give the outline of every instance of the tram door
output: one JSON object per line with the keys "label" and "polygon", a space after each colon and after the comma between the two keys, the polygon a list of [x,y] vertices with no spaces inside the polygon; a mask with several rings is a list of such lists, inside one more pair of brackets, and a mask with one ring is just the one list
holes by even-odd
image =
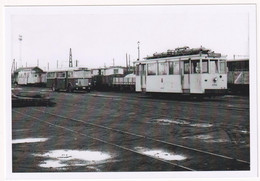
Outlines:
{"label": "tram door", "polygon": [[141,76],[140,74],[141,78],[141,91],[144,92],[146,91],[146,64],[142,64],[140,65],[141,67]]}
{"label": "tram door", "polygon": [[190,71],[191,73],[190,68],[190,60],[185,60],[187,61],[182,61],[181,65],[182,73],[182,85],[183,93],[190,93]]}

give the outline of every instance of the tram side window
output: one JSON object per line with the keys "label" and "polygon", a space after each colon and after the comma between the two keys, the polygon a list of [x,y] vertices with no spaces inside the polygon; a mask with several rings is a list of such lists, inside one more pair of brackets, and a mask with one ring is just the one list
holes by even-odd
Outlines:
{"label": "tram side window", "polygon": [[158,74],[161,75],[167,75],[167,70],[168,66],[167,68],[167,63],[159,63],[159,69]]}
{"label": "tram side window", "polygon": [[195,60],[193,61],[192,62],[192,74],[195,74],[200,73],[200,61],[199,60]]}
{"label": "tram side window", "polygon": [[177,75],[179,74],[179,62],[174,62],[174,74]]}
{"label": "tram side window", "polygon": [[148,75],[156,75],[157,64],[156,63],[152,63],[150,64],[146,64],[148,65],[147,70],[148,68]]}
{"label": "tram side window", "polygon": [[218,73],[218,60],[210,60],[210,73]]}
{"label": "tram side window", "polygon": [[118,74],[119,72],[119,70],[118,69],[114,69],[114,74]]}
{"label": "tram side window", "polygon": [[169,62],[169,66],[168,64],[169,70],[169,75],[174,75],[172,74],[177,75],[179,74],[179,62]]}
{"label": "tram side window", "polygon": [[190,74],[190,65],[189,61],[184,61],[184,74]]}
{"label": "tram side window", "polygon": [[72,72],[68,72],[68,77],[71,78],[73,77],[73,72],[71,71]]}
{"label": "tram side window", "polygon": [[65,78],[65,72],[58,72],[57,75],[57,77],[61,78]]}
{"label": "tram side window", "polygon": [[209,73],[208,66],[208,60],[202,60],[202,73]]}
{"label": "tram side window", "polygon": [[226,72],[226,62],[222,61],[220,61],[220,73],[225,74]]}
{"label": "tram side window", "polygon": [[140,71],[139,68],[141,66],[137,65],[136,65],[135,69],[135,73],[136,75],[140,75],[139,72]]}
{"label": "tram side window", "polygon": [[48,78],[55,78],[55,72],[48,72],[47,77]]}
{"label": "tram side window", "polygon": [[169,66],[168,64],[169,70],[169,75],[173,75],[174,69],[174,64],[173,66],[174,62],[168,62]]}

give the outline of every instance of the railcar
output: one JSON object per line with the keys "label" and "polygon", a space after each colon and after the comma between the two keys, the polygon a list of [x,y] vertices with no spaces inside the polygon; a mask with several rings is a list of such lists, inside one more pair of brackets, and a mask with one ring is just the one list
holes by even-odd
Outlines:
{"label": "railcar", "polygon": [[37,86],[45,86],[46,84],[46,80],[44,77],[46,76],[46,72],[43,71],[43,70],[36,66],[37,67],[26,67],[17,69],[14,73],[14,78],[13,83],[19,85]]}
{"label": "railcar", "polygon": [[61,70],[57,70],[49,71],[47,73],[47,87],[52,89],[54,91],[65,91],[72,92],[76,90],[90,91],[91,87],[91,71],[86,68],[80,68],[76,67],[78,68],[69,68]]}
{"label": "railcar", "polygon": [[125,76],[125,69],[124,67],[116,66],[110,66],[112,67],[105,68],[93,69],[91,70],[92,74],[92,81],[93,89],[98,90],[112,90],[113,88],[113,78],[117,77],[121,77]]}
{"label": "railcar", "polygon": [[249,59],[247,58],[243,58],[245,59],[239,59],[229,60],[227,61],[228,73],[228,88],[231,93],[233,93],[238,94],[236,93],[245,94],[249,94]]}
{"label": "railcar", "polygon": [[195,95],[199,96],[204,95],[212,96],[225,94],[227,90],[227,71],[226,56],[222,56],[220,53],[216,53],[208,49],[201,47],[202,48],[191,49],[187,46],[182,48],[178,48],[174,50],[169,50],[164,53],[157,53],[152,56],[147,57],[143,60],[134,62],[136,66],[136,92],[152,93],[169,93],[191,95]]}
{"label": "railcar", "polygon": [[114,90],[127,91],[131,91],[131,92],[135,91],[135,86],[136,78],[135,74],[131,73],[133,74],[129,74],[124,77],[114,77],[113,80],[113,84],[112,82]]}

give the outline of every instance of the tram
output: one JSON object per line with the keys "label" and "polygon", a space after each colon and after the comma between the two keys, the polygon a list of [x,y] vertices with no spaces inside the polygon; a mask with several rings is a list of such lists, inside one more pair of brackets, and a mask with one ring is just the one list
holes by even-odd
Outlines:
{"label": "tram", "polygon": [[226,93],[227,89],[227,71],[226,56],[222,56],[220,53],[216,53],[203,47],[192,49],[188,47],[184,47],[173,50],[169,50],[160,54],[156,53],[153,56],[147,57],[143,60],[134,62],[136,66],[136,92],[153,93],[171,93],[191,95],[222,95]]}
{"label": "tram", "polygon": [[91,86],[91,71],[86,68],[80,68],[76,67],[78,68],[71,68],[60,70],[48,71],[47,74],[47,82],[46,87],[50,88],[54,91],[65,91],[72,92],[75,90],[81,90],[88,91],[89,93]]}

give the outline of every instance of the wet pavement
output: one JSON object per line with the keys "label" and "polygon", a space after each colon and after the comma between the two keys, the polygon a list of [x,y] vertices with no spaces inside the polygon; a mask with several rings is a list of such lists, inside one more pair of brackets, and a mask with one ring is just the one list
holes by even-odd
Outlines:
{"label": "wet pavement", "polygon": [[[163,100],[154,100],[138,98],[138,94],[104,93],[95,92],[88,94],[77,94],[59,93],[50,93],[50,97],[55,99],[56,105],[51,107],[41,106],[36,108],[38,109],[104,126],[108,126],[112,128],[159,139],[165,141],[238,158],[249,161],[249,133],[249,110],[239,113],[230,111],[228,112],[221,110],[221,113],[214,109],[201,107],[197,104],[194,106],[189,102],[184,101],[179,104],[175,101],[164,102]],[[13,172],[71,172],[144,171],[177,171],[179,169],[157,161],[147,159],[153,157],[168,161],[184,162],[194,166],[198,160],[194,159],[191,155],[163,148],[149,141],[143,142],[138,146],[138,139],[134,140],[126,137],[119,137],[115,134],[104,131],[98,131],[94,128],[77,123],[63,120],[43,114],[39,115],[34,106],[27,106],[13,108],[12,117],[12,151]],[[119,145],[127,146],[142,154],[150,157],[145,159],[130,152],[108,145],[96,140],[91,139],[87,136],[100,138],[110,141]],[[46,122],[42,122],[24,115],[36,116]],[[227,97],[231,100],[226,104],[233,104],[232,97]],[[52,125],[58,123],[66,129]],[[234,105],[239,106],[236,99],[234,99]],[[247,100],[240,98],[244,105]],[[16,112],[23,112],[24,116]],[[85,137],[78,133],[84,133]],[[69,129],[74,130],[74,132],[69,131]],[[206,166],[209,170],[211,166]],[[132,95],[134,99],[129,98]],[[52,124],[45,124],[49,122]]]}

